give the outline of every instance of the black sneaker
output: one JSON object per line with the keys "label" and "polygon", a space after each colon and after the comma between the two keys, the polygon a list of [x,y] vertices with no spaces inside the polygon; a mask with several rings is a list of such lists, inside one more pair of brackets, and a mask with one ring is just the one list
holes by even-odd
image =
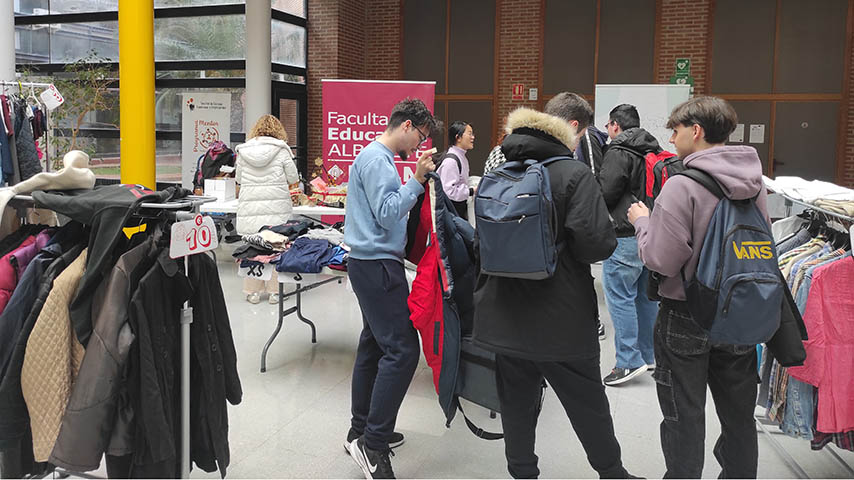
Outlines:
{"label": "black sneaker", "polygon": [[[398,447],[405,443],[404,434],[397,432],[393,432],[389,440],[389,448],[393,449]],[[348,433],[346,442],[344,444],[344,448],[346,453],[351,454],[349,449],[352,442],[362,435],[360,432],[355,431],[355,429],[351,427]]]}
{"label": "black sneaker", "polygon": [[391,465],[389,456],[394,454],[390,449],[385,451],[377,451],[366,447],[363,438],[359,437],[351,443],[349,449],[351,456],[364,473],[366,479],[394,479],[395,477]]}
{"label": "black sneaker", "polygon": [[605,385],[612,386],[618,385],[626,382],[644,373],[647,369],[647,365],[643,365],[633,369],[616,368],[612,369],[611,373],[604,378],[603,382]]}
{"label": "black sneaker", "polygon": [[603,323],[600,321],[598,323],[598,337],[600,341],[604,340],[606,337],[605,327]]}

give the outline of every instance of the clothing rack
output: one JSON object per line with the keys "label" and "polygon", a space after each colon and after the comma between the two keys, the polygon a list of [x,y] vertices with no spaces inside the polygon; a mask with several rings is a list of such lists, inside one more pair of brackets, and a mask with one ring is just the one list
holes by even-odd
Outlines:
{"label": "clothing rack", "polygon": [[[181,468],[180,473],[182,478],[189,478],[190,468],[190,332],[190,326],[193,322],[193,310],[186,301],[181,316]],[[198,209],[202,204],[216,201],[216,197],[195,196],[191,195],[181,200],[162,203],[143,203],[139,205],[140,210],[144,209],[165,211],[167,217],[177,221],[191,220],[200,214]],[[30,208],[36,205],[31,195],[16,195],[10,202],[10,206],[14,201],[18,207]],[[189,276],[189,262],[185,255],[184,259],[185,275]],[[57,473],[81,476],[77,473],[67,472],[62,469],[56,469]]]}
{"label": "clothing rack", "polygon": [[[754,419],[756,424],[759,428],[767,437],[773,448],[783,459],[788,466],[797,474],[799,478],[810,478],[809,476],[799,463],[794,459],[784,446],[773,437],[774,434],[780,434],[783,432],[773,432],[765,426],[773,424],[766,421],[763,417],[755,416]],[[774,192],[783,198],[786,209],[786,216],[790,216],[794,205],[805,207],[805,210],[811,210],[836,219],[846,222],[849,226],[854,224],[854,217],[848,216],[827,210],[817,206],[792,197],[780,192]],[[854,468],[850,465],[835,451],[835,447],[829,444],[822,448],[831,456],[847,471],[850,476],[854,477]]]}
{"label": "clothing rack", "polygon": [[[20,89],[19,93],[23,93],[23,87],[40,87],[47,88],[54,85],[50,83],[38,82],[28,82],[16,81],[0,80],[0,86],[4,86],[4,94],[5,92],[5,87],[10,86],[16,86]],[[45,132],[45,171],[50,172],[50,159],[48,151],[50,147],[49,140],[49,136]],[[49,124],[50,120],[50,110],[45,109],[46,122]]]}

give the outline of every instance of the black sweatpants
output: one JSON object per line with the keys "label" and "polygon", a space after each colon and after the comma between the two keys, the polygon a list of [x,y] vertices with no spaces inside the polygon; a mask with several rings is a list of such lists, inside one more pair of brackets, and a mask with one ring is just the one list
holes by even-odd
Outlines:
{"label": "black sweatpants", "polygon": [[412,379],[419,360],[420,350],[417,332],[412,325],[407,301],[408,287],[402,263],[392,260],[359,260],[351,258],[348,263],[348,276],[359,303],[363,318],[363,329],[360,336],[353,373],[351,394],[352,426],[357,432],[363,432],[366,447],[377,450],[388,450],[388,440],[393,432],[398,412]]}
{"label": "black sweatpants", "polygon": [[541,382],[544,378],[557,394],[586,453],[589,463],[599,474],[601,478],[627,478],[627,473],[621,462],[621,450],[615,435],[607,397],[600,378],[599,357],[561,362],[539,362],[498,354],[496,356],[499,398],[501,403],[501,416],[505,439],[505,451],[509,473],[515,478],[535,478],[539,476],[538,458],[534,450]]}

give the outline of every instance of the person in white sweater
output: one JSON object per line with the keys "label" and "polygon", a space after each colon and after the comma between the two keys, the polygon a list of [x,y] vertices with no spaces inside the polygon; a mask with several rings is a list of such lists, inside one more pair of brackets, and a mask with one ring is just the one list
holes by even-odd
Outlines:
{"label": "person in white sweater", "polygon": [[[299,182],[299,174],[290,148],[287,144],[287,133],[279,120],[271,115],[264,115],[255,124],[249,133],[247,142],[236,147],[236,180],[240,187],[237,212],[237,231],[241,236],[257,233],[263,226],[283,224],[289,220],[293,208],[289,189],[289,185]],[[249,303],[258,304],[262,293],[265,289],[269,294],[269,303],[278,304],[278,281],[274,270],[272,279],[266,282],[249,278],[244,279],[244,292]]]}

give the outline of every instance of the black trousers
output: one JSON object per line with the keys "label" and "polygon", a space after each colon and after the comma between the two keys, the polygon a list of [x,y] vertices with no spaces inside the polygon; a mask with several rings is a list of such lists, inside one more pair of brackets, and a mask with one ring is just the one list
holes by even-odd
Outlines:
{"label": "black trousers", "polygon": [[398,412],[412,379],[419,360],[420,350],[417,332],[411,322],[407,301],[408,287],[402,263],[391,260],[364,261],[350,258],[348,265],[348,276],[359,303],[363,318],[363,329],[360,336],[353,373],[351,394],[352,428],[363,433],[366,447],[377,450],[387,450],[389,438],[393,432]]}
{"label": "black trousers", "polygon": [[607,397],[600,376],[599,357],[561,362],[537,362],[499,354],[496,356],[499,398],[501,403],[501,416],[505,439],[505,451],[509,473],[515,478],[535,478],[539,476],[538,458],[534,451],[535,441],[535,430],[539,412],[540,388],[543,377],[557,394],[586,453],[589,463],[599,474],[601,478],[627,478],[627,473],[621,462],[621,450],[615,435]]}
{"label": "black trousers", "polygon": [[654,374],[660,406],[664,419],[660,426],[661,443],[667,469],[664,478],[701,478],[704,461],[706,387],[711,390],[722,431],[714,449],[715,456],[722,468],[720,478],[755,478],[757,473],[758,449],[756,429],[753,416],[758,382],[756,346],[709,345],[707,334],[693,319],[684,303],[663,299],[654,330],[654,343],[656,366]]}

